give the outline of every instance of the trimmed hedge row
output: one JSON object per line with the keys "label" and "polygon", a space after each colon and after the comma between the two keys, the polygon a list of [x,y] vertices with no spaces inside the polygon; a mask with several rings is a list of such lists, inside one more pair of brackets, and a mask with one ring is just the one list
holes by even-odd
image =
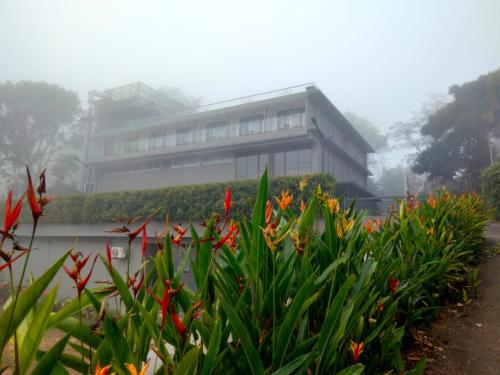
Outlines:
{"label": "trimmed hedge row", "polygon": [[[258,192],[258,180],[253,180],[238,181],[182,186],[148,190],[105,193],[99,193],[92,195],[86,195],[58,197],[52,203],[47,206],[44,222],[57,223],[99,223],[108,222],[121,215],[136,216],[146,216],[158,208],[162,208],[161,216],[167,214],[175,220],[200,220],[210,216],[216,210],[221,214],[223,206],[223,202],[226,186],[231,186],[233,201],[233,210],[246,214],[250,212]],[[308,182],[303,194],[303,200],[309,200],[315,187],[320,184],[323,190],[333,192],[335,178],[329,175],[315,174],[315,175],[291,177],[278,177],[270,180],[270,196],[277,196],[284,190],[288,190],[297,198],[301,197],[299,182],[305,178]],[[294,208],[297,209],[300,204],[300,199],[294,199]]]}
{"label": "trimmed hedge row", "polygon": [[487,203],[490,207],[494,209],[494,215],[496,219],[500,219],[500,162],[496,162],[482,171],[480,180],[481,184],[481,190]]}

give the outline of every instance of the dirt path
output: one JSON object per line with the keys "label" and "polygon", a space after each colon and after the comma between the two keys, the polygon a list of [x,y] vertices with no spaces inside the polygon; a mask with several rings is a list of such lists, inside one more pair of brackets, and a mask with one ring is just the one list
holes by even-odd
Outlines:
{"label": "dirt path", "polygon": [[500,222],[496,222],[489,225],[486,233],[486,237],[491,247],[496,247],[497,254],[486,255],[482,260],[480,267],[480,275],[481,283],[478,289],[478,299],[473,302],[466,314],[461,314],[464,308],[460,306],[452,306],[442,313],[439,318],[433,325],[431,336],[433,344],[437,346],[431,353],[432,358],[428,365],[427,374],[438,375],[444,374],[469,375],[495,375],[500,374],[500,256],[498,252],[500,245]]}

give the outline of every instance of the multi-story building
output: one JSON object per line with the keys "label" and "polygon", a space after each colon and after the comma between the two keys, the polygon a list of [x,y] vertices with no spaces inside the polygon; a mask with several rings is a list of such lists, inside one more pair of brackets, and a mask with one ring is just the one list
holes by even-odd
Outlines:
{"label": "multi-story building", "polygon": [[92,112],[85,155],[87,168],[84,184],[86,190],[101,192],[155,188],[170,186],[258,178],[267,165],[270,176],[304,175],[314,173],[328,173],[336,177],[338,190],[358,196],[370,195],[366,190],[367,178],[370,174],[367,168],[367,154],[374,151],[367,141],[359,134],[321,91],[312,84],[303,85],[207,105],[189,108],[179,100],[152,89],[141,83],[135,83],[99,93],[94,91],[90,94]]}

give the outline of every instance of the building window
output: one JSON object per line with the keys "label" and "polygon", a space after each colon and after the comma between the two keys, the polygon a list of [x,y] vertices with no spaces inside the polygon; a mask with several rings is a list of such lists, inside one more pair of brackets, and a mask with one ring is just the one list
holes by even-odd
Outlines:
{"label": "building window", "polygon": [[240,135],[246,135],[259,133],[262,131],[263,119],[263,115],[253,115],[255,116],[250,116],[241,118],[240,121]]}
{"label": "building window", "polygon": [[190,144],[194,143],[195,137],[195,128],[193,127],[189,127],[191,128],[177,129],[176,136],[176,145],[181,145]]}
{"label": "building window", "polygon": [[154,133],[149,135],[148,145],[148,149],[151,150],[153,150],[158,149],[162,147],[162,144],[163,138],[161,133]]}
{"label": "building window", "polygon": [[304,114],[305,112],[303,107],[299,109],[295,109],[283,111],[278,112],[277,117],[277,126],[278,130],[292,128],[303,127],[305,122],[304,119]]}
{"label": "building window", "polygon": [[312,160],[311,149],[304,149],[300,150],[288,151],[284,153],[274,153],[274,176],[290,176],[310,174],[312,170]]}
{"label": "building window", "polygon": [[110,156],[114,154],[114,141],[112,140],[106,140],[104,144],[104,151],[103,149],[104,156]]}
{"label": "building window", "polygon": [[229,133],[229,128],[227,122],[223,121],[219,122],[217,122],[208,124],[207,127],[207,134],[206,138],[208,142],[209,141],[220,139],[227,138]]}
{"label": "building window", "polygon": [[172,168],[179,168],[186,167],[199,166],[200,164],[200,160],[199,158],[195,158],[189,157],[191,158],[174,159],[172,163]]}
{"label": "building window", "polygon": [[211,157],[205,158],[202,160],[202,164],[204,165],[217,164],[222,164],[231,163],[233,162],[233,158],[225,156],[213,156]]}
{"label": "building window", "polygon": [[137,152],[139,147],[139,139],[136,135],[135,137],[131,137],[126,139],[124,145],[124,152],[126,153]]}
{"label": "building window", "polygon": [[259,154],[261,155],[256,155],[237,157],[236,160],[236,180],[252,179],[256,179],[263,173],[268,162],[268,154]]}

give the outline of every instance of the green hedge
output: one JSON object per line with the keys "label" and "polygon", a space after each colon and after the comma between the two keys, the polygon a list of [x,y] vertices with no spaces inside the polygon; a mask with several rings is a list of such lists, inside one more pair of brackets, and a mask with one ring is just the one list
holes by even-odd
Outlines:
{"label": "green hedge", "polygon": [[490,207],[494,209],[494,215],[496,219],[500,219],[500,162],[496,162],[487,168],[482,171],[481,176],[481,189],[485,199],[487,203]]}
{"label": "green hedge", "polygon": [[[226,187],[231,185],[234,212],[248,213],[253,205],[258,189],[258,180],[246,180],[220,183],[200,184],[148,190],[105,193],[83,196],[69,196],[56,198],[47,208],[45,222],[58,223],[99,223],[108,222],[120,215],[137,216],[147,216],[158,207],[162,208],[162,215],[168,213],[170,217],[176,220],[199,220],[209,217],[215,209],[221,214],[223,207],[223,201]],[[308,184],[304,192],[304,198],[308,201],[315,186],[320,184],[323,190],[333,192],[334,186],[334,180],[333,176],[316,174],[308,176],[294,177],[278,177],[270,180],[270,194],[278,196],[283,190],[289,190],[294,196],[294,207],[298,209],[301,194],[298,183],[303,179],[307,179]]]}

